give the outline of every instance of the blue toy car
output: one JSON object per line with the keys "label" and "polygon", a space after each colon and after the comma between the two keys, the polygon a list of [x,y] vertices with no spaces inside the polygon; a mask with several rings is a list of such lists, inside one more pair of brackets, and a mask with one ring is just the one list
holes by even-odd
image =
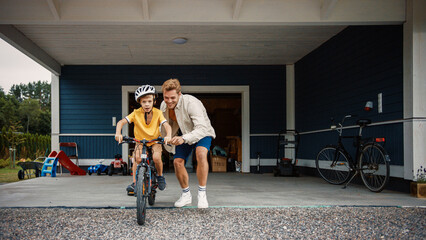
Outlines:
{"label": "blue toy car", "polygon": [[100,159],[99,164],[98,164],[94,166],[90,166],[88,169],[88,174],[91,175],[93,173],[97,173],[97,175],[101,175],[103,173],[107,174],[108,172],[108,166],[102,164],[103,160],[101,160]]}

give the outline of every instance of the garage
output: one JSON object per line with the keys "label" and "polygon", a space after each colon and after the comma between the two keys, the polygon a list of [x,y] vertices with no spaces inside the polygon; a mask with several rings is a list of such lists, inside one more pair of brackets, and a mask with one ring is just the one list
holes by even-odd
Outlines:
{"label": "garage", "polygon": [[[423,12],[426,3],[412,0],[360,1],[353,0],[307,1],[245,1],[241,0],[207,1],[108,1],[108,7],[104,7],[104,1],[92,0],[90,4],[78,0],[52,1],[32,1],[23,5],[15,1],[2,1],[0,8],[0,37],[38,62],[52,72],[52,150],[58,149],[60,141],[78,142],[82,165],[91,165],[101,159],[111,160],[117,151],[125,152],[129,149],[118,148],[112,137],[114,132],[113,119],[120,119],[128,113],[128,95],[136,86],[146,83],[157,86],[169,78],[178,78],[184,87],[183,91],[200,96],[209,105],[218,106],[230,96],[240,96],[241,108],[235,107],[221,109],[212,107],[212,121],[218,124],[220,131],[226,132],[239,127],[224,124],[223,118],[240,116],[241,127],[231,134],[240,134],[242,145],[242,172],[249,173],[256,164],[257,152],[262,152],[262,163],[270,167],[275,163],[277,133],[283,129],[298,129],[301,134],[299,155],[301,167],[311,168],[316,153],[321,145],[333,142],[333,133],[329,128],[329,117],[339,118],[348,112],[362,112],[362,103],[372,101],[375,107],[381,105],[382,113],[377,110],[369,116],[375,123],[371,128],[371,135],[384,134],[389,140],[387,147],[392,156],[391,177],[413,180],[413,170],[424,164],[425,131],[423,127],[426,115],[421,103],[425,102],[424,70],[425,40],[420,37],[425,28]],[[217,140],[218,144],[225,145],[222,134]]]}

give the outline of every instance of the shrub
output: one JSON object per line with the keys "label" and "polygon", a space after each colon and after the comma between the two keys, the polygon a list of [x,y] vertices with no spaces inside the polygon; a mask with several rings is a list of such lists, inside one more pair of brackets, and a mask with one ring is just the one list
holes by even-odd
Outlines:
{"label": "shrub", "polygon": [[0,159],[0,168],[4,168],[10,166],[10,159]]}

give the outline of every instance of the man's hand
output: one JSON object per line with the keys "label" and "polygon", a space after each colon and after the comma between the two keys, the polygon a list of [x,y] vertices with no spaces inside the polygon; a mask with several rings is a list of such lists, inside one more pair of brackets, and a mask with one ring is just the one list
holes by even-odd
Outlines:
{"label": "man's hand", "polygon": [[115,140],[120,143],[122,142],[123,138],[124,137],[120,134],[116,134],[115,136]]}
{"label": "man's hand", "polygon": [[185,142],[183,138],[180,136],[176,136],[172,138],[170,143],[174,145],[180,145],[184,143]]}

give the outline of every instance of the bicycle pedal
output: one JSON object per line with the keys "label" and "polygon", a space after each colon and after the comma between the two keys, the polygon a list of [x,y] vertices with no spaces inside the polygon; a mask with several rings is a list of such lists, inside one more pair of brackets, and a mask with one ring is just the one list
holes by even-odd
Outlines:
{"label": "bicycle pedal", "polygon": [[127,195],[131,196],[136,194],[133,192],[127,192]]}

